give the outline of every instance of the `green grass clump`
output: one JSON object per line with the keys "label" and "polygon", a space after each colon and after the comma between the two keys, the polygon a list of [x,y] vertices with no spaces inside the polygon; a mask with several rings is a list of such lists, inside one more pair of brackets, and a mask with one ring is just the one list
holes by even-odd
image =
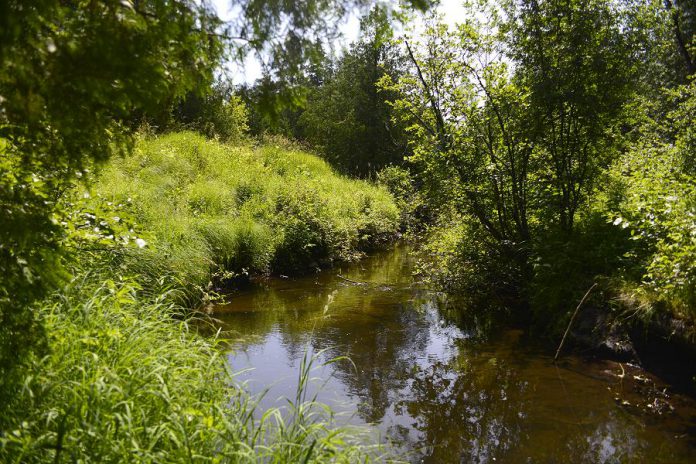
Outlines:
{"label": "green grass clump", "polygon": [[88,199],[81,195],[73,201],[73,209],[87,216],[86,226],[77,228],[91,239],[131,243],[136,237],[148,243],[144,248],[124,257],[126,267],[151,280],[167,274],[187,288],[206,288],[212,274],[220,280],[236,275],[301,272],[329,265],[335,261],[354,260],[363,252],[386,242],[394,236],[399,226],[399,210],[386,189],[368,183],[339,176],[319,157],[279,145],[267,145],[259,147],[227,145],[208,140],[193,133],[178,133],[139,141],[132,156],[113,161],[103,169]]}
{"label": "green grass clump", "polygon": [[[129,279],[112,278],[109,271],[100,271],[76,279],[60,292],[36,308],[49,336],[47,354],[26,361],[24,379],[11,398],[3,398],[3,410],[0,416],[0,463],[58,462],[367,462],[376,457],[380,449],[359,444],[365,437],[354,429],[332,428],[331,413],[300,393],[289,408],[265,411],[262,418],[254,417],[255,403],[234,380],[226,365],[224,351],[217,347],[218,339],[198,336],[188,321],[181,318],[184,309],[168,302],[166,293],[146,298],[137,283]],[[312,363],[306,363],[302,375],[307,378]]]}

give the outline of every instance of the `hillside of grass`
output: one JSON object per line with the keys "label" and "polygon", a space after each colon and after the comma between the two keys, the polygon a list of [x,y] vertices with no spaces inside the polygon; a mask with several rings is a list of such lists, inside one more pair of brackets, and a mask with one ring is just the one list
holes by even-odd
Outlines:
{"label": "hillside of grass", "polygon": [[[71,253],[66,266],[73,276],[65,286],[31,308],[44,343],[23,360],[21,367],[3,380],[0,390],[0,462],[368,462],[382,452],[365,444],[361,431],[333,427],[330,410],[311,402],[293,402],[283,410],[266,411],[259,421],[254,398],[250,398],[235,382],[217,338],[200,336],[195,309],[201,298],[244,276],[274,272],[303,272],[341,260],[354,260],[366,251],[388,242],[397,232],[399,213],[391,196],[382,187],[338,176],[319,158],[284,145],[232,146],[211,141],[189,132],[139,140],[132,156],[113,160],[100,171],[90,189],[77,188],[65,196],[65,214],[57,218],[66,229],[65,244]],[[311,367],[305,362],[301,373],[306,377]]]}
{"label": "hillside of grass", "polygon": [[282,142],[253,147],[249,145],[233,146],[211,141],[193,133],[177,133],[139,141],[132,156],[112,161],[101,173],[90,192],[76,192],[71,222],[76,224],[75,232],[81,241],[112,249],[110,265],[126,268],[153,285],[164,278],[172,285],[191,291],[218,289],[238,278],[269,273],[291,274],[311,271],[329,266],[334,262],[355,260],[365,252],[389,242],[396,235],[400,215],[393,199],[386,190],[364,181],[350,179],[337,175],[327,163],[318,157],[298,150]]}

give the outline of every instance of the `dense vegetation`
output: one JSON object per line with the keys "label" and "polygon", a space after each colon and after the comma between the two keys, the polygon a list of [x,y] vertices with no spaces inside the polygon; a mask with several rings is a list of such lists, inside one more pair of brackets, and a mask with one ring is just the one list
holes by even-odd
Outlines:
{"label": "dense vegetation", "polygon": [[[693,339],[695,290],[694,217],[694,37],[696,12],[691,2],[513,1],[471,2],[467,19],[452,27],[439,15],[426,16],[421,30],[394,38],[383,31],[378,9],[366,19],[364,33],[338,60],[329,60],[305,81],[306,101],[300,108],[281,113],[278,124],[256,123],[252,130],[284,133],[305,141],[341,170],[361,175],[377,175],[389,183],[409,217],[430,225],[425,236],[421,275],[435,285],[507,308],[516,307],[521,316],[561,331],[567,321],[568,301],[577,301],[595,280],[603,283],[591,302],[616,318],[624,312],[646,319],[677,317],[688,330],[682,332]],[[254,108],[270,88],[261,80],[246,101]]]}
{"label": "dense vegetation", "polygon": [[297,119],[301,134],[309,143],[317,148],[332,164],[353,175],[368,176],[391,164],[400,164],[408,153],[408,149],[403,126],[392,120],[392,111],[389,103],[396,95],[380,91],[376,85],[379,80],[386,76],[397,78],[403,66],[402,60],[389,36],[390,31],[382,10],[375,9],[364,19],[362,27],[363,33],[362,39],[347,50],[334,66],[336,70],[324,78],[323,84],[311,90],[307,98],[306,108]]}
{"label": "dense vegetation", "polygon": [[[191,327],[191,313],[203,299],[239,276],[274,271],[305,271],[338,259],[354,259],[364,250],[388,240],[396,231],[398,213],[386,191],[337,177],[323,161],[276,141],[260,149],[241,142],[246,117],[244,107],[222,87],[211,88],[213,74],[233,32],[219,21],[208,3],[185,1],[45,2],[4,2],[0,7],[0,271],[4,277],[0,286],[0,458],[3,462],[86,461],[190,461],[325,460],[353,461],[367,449],[354,447],[349,434],[327,428],[330,418],[298,396],[289,412],[269,411],[259,423],[253,401],[236,388],[214,338],[203,338]],[[143,125],[146,132],[189,129],[238,144],[234,147],[210,142],[190,133],[150,140],[136,134]],[[271,22],[241,32],[252,42],[263,47]],[[324,14],[334,3],[306,7],[315,15]],[[266,19],[280,16],[293,5],[279,5]],[[286,64],[304,60],[304,53],[288,54]]]}
{"label": "dense vegetation", "polygon": [[149,295],[133,280],[86,262],[90,267],[90,275],[80,275],[58,294],[34,308],[48,334],[49,355],[25,360],[26,376],[20,389],[10,398],[3,398],[2,435],[0,439],[0,459],[7,463],[79,461],[86,462],[257,462],[264,459],[273,462],[295,462],[303,460],[352,462],[369,458],[374,452],[355,441],[360,433],[346,429],[329,429],[331,422],[325,411],[311,401],[295,401],[290,409],[268,411],[261,422],[255,415],[255,402],[234,385],[217,339],[202,338],[188,322],[178,321],[186,309],[167,302],[167,294]]}
{"label": "dense vegetation", "polygon": [[[472,19],[452,30],[433,17],[420,41],[403,43],[412,61],[412,72],[395,81],[385,77],[380,85],[403,95],[393,105],[409,128],[413,169],[424,183],[430,202],[442,211],[426,249],[438,258],[423,263],[424,274],[453,291],[502,295],[504,304],[530,307],[535,321],[561,329],[571,301],[577,301],[594,280],[602,279],[605,301],[598,294],[595,305],[622,303],[606,307],[650,318],[658,312],[685,319],[687,327],[694,327],[695,222],[693,160],[694,81],[690,78],[692,46],[675,47],[674,30],[667,27],[671,20],[693,42],[692,11],[687,4],[675,6],[597,2],[522,2],[480,5]],[[648,54],[658,49],[666,51],[660,58]]]}
{"label": "dense vegetation", "polygon": [[[368,452],[341,431],[332,432],[310,406],[295,402],[289,423],[277,410],[260,422],[252,419],[253,401],[236,388],[215,345],[220,341],[198,335],[192,317],[201,304],[253,275],[302,273],[353,259],[390,241],[405,228],[422,241],[420,276],[434,286],[466,295],[478,306],[511,310],[555,336],[566,326],[571,305],[595,282],[600,283],[590,302],[603,316],[597,324],[679,321],[680,335],[693,349],[696,339],[696,9],[692,0],[483,0],[467,3],[468,16],[454,27],[435,14],[417,16],[388,2],[368,11],[369,0],[315,0],[304,2],[235,0],[240,20],[224,25],[207,2],[172,0],[91,2],[44,0],[32,3],[9,1],[0,5],[0,399],[0,460],[12,462],[139,459],[144,461],[213,460],[356,460]],[[265,75],[255,83],[236,88],[215,71],[223,58],[238,59],[253,51],[266,58]],[[337,56],[329,49],[338,23],[350,10],[364,13],[361,38]],[[425,11],[432,1],[413,0],[404,4]],[[340,176],[335,172],[377,180],[382,186]]]}
{"label": "dense vegetation", "polygon": [[[88,243],[112,248],[113,265],[120,265],[117,259],[125,259],[127,268],[144,279],[155,281],[166,275],[172,277],[175,286],[205,289],[214,284],[218,286],[235,277],[276,273],[297,273],[327,266],[334,260],[349,261],[359,257],[361,252],[391,241],[398,227],[398,211],[387,191],[362,182],[336,176],[325,161],[292,148],[282,141],[254,148],[247,145],[224,145],[191,133],[180,133],[139,141],[131,157],[115,160],[105,167],[91,193],[78,193],[71,203],[70,227],[75,227],[75,233]],[[143,248],[129,246],[138,239]]]}
{"label": "dense vegetation", "polygon": [[23,379],[19,385],[6,384],[0,428],[0,459],[4,462],[29,462],[50,459],[105,461],[137,459],[145,461],[221,460],[256,462],[264,457],[288,462],[304,458],[352,461],[372,452],[354,442],[355,431],[327,429],[330,419],[312,402],[295,401],[290,411],[268,411],[263,422],[254,417],[254,400],[237,388],[218,346],[221,340],[199,336],[195,322],[189,315],[204,297],[214,297],[219,286],[243,276],[264,274],[270,271],[301,272],[335,260],[354,260],[361,252],[391,239],[398,228],[398,210],[386,191],[363,182],[338,177],[324,161],[285,145],[223,145],[192,133],[179,133],[139,139],[131,156],[113,160],[100,171],[89,191],[77,188],[64,196],[64,223],[72,277],[61,290],[31,307],[46,335],[46,351],[23,359]]}
{"label": "dense vegetation", "polygon": [[88,177],[94,163],[128,152],[132,145],[132,125],[139,114],[165,112],[169,102],[181,96],[198,82],[212,78],[212,68],[221,55],[222,44],[207,38],[219,23],[212,11],[192,3],[153,2],[135,9],[129,2],[97,2],[87,9],[78,2],[62,2],[47,0],[30,5],[20,2],[3,2],[0,12],[0,105],[0,203],[3,213],[0,235],[0,272],[4,277],[0,290],[0,313],[3,317],[0,332],[0,363],[8,367],[41,337],[31,312],[26,309],[32,301],[45,295],[63,279],[60,248],[61,229],[55,216],[58,201],[75,179]]}

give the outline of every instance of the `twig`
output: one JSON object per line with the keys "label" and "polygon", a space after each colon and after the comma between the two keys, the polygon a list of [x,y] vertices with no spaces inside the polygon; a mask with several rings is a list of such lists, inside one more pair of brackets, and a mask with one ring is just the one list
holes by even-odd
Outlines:
{"label": "twig", "polygon": [[556,362],[558,358],[567,336],[578,312],[581,307],[591,292],[597,285],[596,281],[588,290],[585,294],[576,308],[569,322],[561,341],[559,346],[554,357],[554,362]]}
{"label": "twig", "polygon": [[350,279],[345,277],[340,274],[336,274],[338,278],[351,283],[358,285],[368,285],[368,283],[366,282],[361,282],[353,280]]}

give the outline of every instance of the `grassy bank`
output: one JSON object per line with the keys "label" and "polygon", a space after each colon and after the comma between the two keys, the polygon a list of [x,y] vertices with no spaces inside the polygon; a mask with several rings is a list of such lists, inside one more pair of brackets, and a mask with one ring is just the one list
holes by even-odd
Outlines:
{"label": "grassy bank", "polygon": [[398,226],[399,213],[392,198],[385,190],[364,182],[337,176],[322,159],[279,143],[258,147],[225,145],[210,141],[192,133],[180,133],[139,142],[132,157],[113,161],[104,171],[91,192],[75,195],[72,222],[78,224],[77,233],[84,239],[100,246],[117,246],[113,266],[123,266],[147,281],[151,287],[164,276],[171,280],[169,284],[196,292],[213,289],[237,277],[272,272],[287,274],[314,270],[337,261],[355,260],[365,251],[391,240]]}
{"label": "grassy bank", "polygon": [[198,336],[188,322],[179,320],[184,308],[166,302],[166,295],[156,298],[143,297],[134,281],[105,279],[105,274],[92,274],[77,279],[37,310],[48,336],[48,353],[27,361],[24,378],[12,397],[3,401],[0,442],[0,461],[8,463],[52,462],[355,462],[371,460],[375,450],[360,444],[360,433],[355,430],[332,428],[329,413],[312,402],[295,403],[287,410],[266,411],[261,421],[254,420],[254,401],[235,385],[226,365],[224,353],[215,346],[219,341]]}
{"label": "grassy bank", "polygon": [[282,145],[233,147],[206,140],[189,132],[139,141],[132,157],[115,160],[105,167],[88,193],[79,189],[66,196],[67,214],[60,219],[69,232],[65,245],[72,250],[72,281],[33,309],[45,334],[45,346],[23,361],[18,377],[3,386],[0,420],[0,462],[358,462],[374,460],[380,451],[363,445],[360,431],[332,427],[330,412],[311,402],[295,403],[284,411],[267,411],[261,420],[254,420],[254,402],[235,383],[217,339],[198,336],[190,318],[191,308],[205,295],[243,275],[271,272],[301,272],[339,260],[351,260],[395,235],[399,214],[388,192],[365,182],[340,178],[320,159]]}

